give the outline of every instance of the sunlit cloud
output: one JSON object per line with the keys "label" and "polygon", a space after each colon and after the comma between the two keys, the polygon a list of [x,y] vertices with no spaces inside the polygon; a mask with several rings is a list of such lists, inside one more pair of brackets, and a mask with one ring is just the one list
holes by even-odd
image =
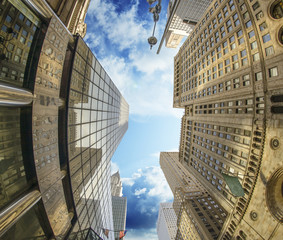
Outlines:
{"label": "sunlit cloud", "polygon": [[123,50],[142,41],[142,39],[146,39],[149,34],[149,29],[145,28],[146,23],[139,18],[137,14],[137,9],[140,1],[131,1],[130,8],[126,11],[118,12],[114,4],[107,1],[99,0],[93,0],[90,4],[88,12],[89,15],[95,15],[96,19],[96,25],[101,27],[101,31],[106,35],[108,39],[111,39],[112,43],[116,44],[119,48],[119,50]]}
{"label": "sunlit cloud", "polygon": [[143,189],[136,189],[134,195],[138,196],[145,193],[147,189],[145,188],[141,188]]}
{"label": "sunlit cloud", "polygon": [[[131,179],[126,179],[126,183],[132,183],[125,185],[125,179],[122,179],[123,183],[123,192],[125,196],[127,196],[128,203],[127,222],[127,229],[132,230],[132,236],[139,236],[137,232],[142,229],[148,229],[143,232],[151,231],[152,235],[149,236],[155,236],[156,233],[154,228],[155,228],[158,215],[159,205],[160,202],[168,202],[173,200],[173,196],[170,189],[160,168],[158,167],[148,167],[144,169],[140,169],[135,173],[133,174]],[[154,237],[150,238],[145,237],[142,239],[155,239]],[[127,240],[129,236],[128,234]]]}
{"label": "sunlit cloud", "polygon": [[111,162],[111,175],[112,175],[118,171],[119,171],[119,167],[117,163],[113,162]]}
{"label": "sunlit cloud", "polygon": [[129,230],[126,237],[127,240],[146,240],[144,239],[153,240],[158,240],[157,234],[156,232],[156,228],[153,228],[149,229],[137,229],[139,230],[131,229]]}
{"label": "sunlit cloud", "polygon": [[[170,201],[173,197],[172,193],[170,189],[162,171],[160,167],[156,166],[152,166],[142,170],[140,169],[132,175],[132,178],[122,178],[122,180],[123,186],[127,185],[128,186],[132,186],[136,183],[139,183],[140,188],[134,189],[134,195],[138,196],[139,195],[145,193],[149,196],[152,197],[158,197],[158,198],[161,202]],[[146,188],[142,186],[146,186],[148,188]]]}
{"label": "sunlit cloud", "polygon": [[[158,56],[155,49],[150,52],[147,39],[152,33],[153,22],[151,14],[145,13],[148,18],[142,18],[138,14],[139,1],[131,1],[128,7],[124,10],[119,12],[116,5],[108,1],[96,0],[91,1],[87,17],[93,24],[88,24],[88,31],[85,40],[89,46],[98,56],[100,62],[130,105],[130,114],[140,116],[166,116],[170,115],[179,118],[182,116],[183,111],[178,109],[173,109],[173,57],[177,54],[177,49],[168,49],[164,47]],[[156,33],[157,37],[162,35],[162,27],[158,27]],[[161,19],[158,24],[160,26],[164,25],[165,19]],[[142,52],[141,49],[147,49]]]}

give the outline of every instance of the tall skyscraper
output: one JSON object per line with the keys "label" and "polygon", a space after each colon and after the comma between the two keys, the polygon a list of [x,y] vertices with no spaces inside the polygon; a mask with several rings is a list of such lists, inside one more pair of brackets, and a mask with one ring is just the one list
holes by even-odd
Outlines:
{"label": "tall skyscraper", "polygon": [[111,190],[112,196],[122,197],[122,180],[121,182],[119,171],[118,171],[112,175],[111,178]]}
{"label": "tall skyscraper", "polygon": [[174,200],[173,207],[177,217],[177,222],[176,226],[177,230],[176,239],[216,239],[222,227],[227,215],[227,212],[220,205],[214,197],[212,197],[196,178],[189,173],[186,169],[179,161],[179,157],[177,152],[160,152],[160,165],[164,173],[166,179],[174,195]]}
{"label": "tall skyscraper", "polygon": [[158,239],[161,240],[175,240],[176,235],[177,231],[177,218],[175,212],[173,208],[173,204],[171,203],[160,203],[159,212],[157,223],[157,229]]}
{"label": "tall skyscraper", "polygon": [[[74,37],[45,1],[31,1],[5,0],[0,2],[0,103],[0,134],[1,138],[0,161],[0,239],[7,239],[102,239],[104,229],[113,229],[110,175],[110,159],[127,129],[129,109],[126,101],[96,58],[79,35]],[[114,239],[114,233],[109,233],[109,239]]]}
{"label": "tall skyscraper", "polygon": [[[220,204],[229,214],[217,239],[280,239],[283,233],[282,221],[283,211],[281,186],[283,175],[283,170],[281,153],[283,130],[282,121],[283,83],[282,79],[283,59],[283,29],[282,22],[283,12],[282,1],[214,0],[179,51],[174,60],[174,107],[185,108],[185,114],[182,121],[180,149],[180,162],[205,188]],[[244,190],[244,195],[236,198],[224,180],[223,174],[237,176]]]}
{"label": "tall skyscraper", "polygon": [[165,46],[171,48],[175,48],[179,45],[182,40],[184,36],[188,36],[192,31],[208,7],[212,0],[170,0],[167,9],[167,22],[165,28],[159,47],[158,52],[160,51],[162,44],[165,39]]}
{"label": "tall skyscraper", "polygon": [[120,238],[120,231],[125,231],[126,225],[127,206],[127,198],[125,197],[112,196],[112,202],[113,218],[114,234],[115,240],[119,240]]}
{"label": "tall skyscraper", "polygon": [[118,171],[111,176],[111,184],[112,200],[113,220],[114,230],[114,234],[115,240],[119,240],[120,232],[120,231],[124,231],[126,227],[127,204],[127,198],[123,197],[122,190],[122,180],[121,182],[119,171]]}

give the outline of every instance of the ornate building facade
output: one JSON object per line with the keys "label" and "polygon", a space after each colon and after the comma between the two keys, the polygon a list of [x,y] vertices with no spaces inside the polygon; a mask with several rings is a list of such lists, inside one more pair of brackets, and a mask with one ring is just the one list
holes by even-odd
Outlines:
{"label": "ornate building facade", "polygon": [[80,34],[83,38],[85,35],[87,26],[85,22],[86,13],[89,6],[90,0],[46,0],[46,1],[59,18],[72,34]]}
{"label": "ornate building facade", "polygon": [[224,222],[227,216],[227,212],[221,206],[214,197],[209,194],[208,192],[194,176],[180,163],[178,152],[160,152],[160,165],[164,173],[166,179],[174,196],[173,208],[177,217],[176,232],[176,240],[202,239],[217,239]]}
{"label": "ornate building facade", "polygon": [[[283,176],[283,167],[281,154],[283,135],[283,104],[283,27],[282,23],[283,11],[283,1],[245,0],[214,0],[193,31],[180,49],[174,60],[174,107],[185,108],[185,114],[182,120],[180,147],[180,162],[197,179],[229,214],[217,239],[280,239],[283,232],[282,222],[283,205],[281,188]],[[235,197],[231,192],[223,177],[222,173],[238,177],[244,190],[244,197]]]}
{"label": "ornate building facade", "polygon": [[[94,55],[79,35],[74,36],[44,1],[33,1],[3,0],[0,4],[0,133],[0,239],[101,239],[104,229],[113,229],[110,175],[110,159],[127,129],[129,109],[128,104]],[[114,233],[109,233],[109,239],[114,239]]]}

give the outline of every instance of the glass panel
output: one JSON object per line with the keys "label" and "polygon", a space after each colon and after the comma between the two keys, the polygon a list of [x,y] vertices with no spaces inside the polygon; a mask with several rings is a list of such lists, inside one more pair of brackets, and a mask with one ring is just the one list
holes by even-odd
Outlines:
{"label": "glass panel", "polygon": [[21,144],[20,125],[20,108],[9,108],[1,107],[0,110],[0,208],[4,207],[29,188],[29,185],[27,181],[26,176],[25,169],[22,156]]}
{"label": "glass panel", "polygon": [[[76,238],[77,240],[84,230],[90,227],[101,236],[102,234],[101,226],[109,226],[111,220],[105,210],[111,207],[110,190],[106,190],[104,186],[110,176],[107,173],[110,169],[109,161],[115,150],[124,131],[127,126],[128,105],[123,98],[98,61],[97,61],[81,38],[78,38],[78,42],[74,62],[74,66],[70,85],[68,114],[70,117],[68,121],[69,129],[69,158],[71,170],[71,182],[80,229],[73,230],[72,237],[78,234]],[[107,147],[111,145],[111,148]]]}
{"label": "glass panel", "polygon": [[48,239],[45,234],[41,226],[39,221],[37,205],[32,208],[11,227],[1,238],[3,240],[21,239],[32,240],[43,240]]}
{"label": "glass panel", "polygon": [[[3,43],[0,44],[4,46],[4,48],[1,47],[0,75],[0,81],[12,83],[22,87],[24,79],[24,74],[27,62],[27,58],[29,54],[31,45],[31,41],[26,41],[27,37],[33,36],[36,29],[38,29],[39,20],[19,1],[13,1],[16,6],[15,7],[6,0],[6,4],[0,4],[0,12],[5,14],[0,14],[0,22],[1,36],[3,39]],[[32,20],[30,22],[28,19],[29,25],[27,25],[23,22],[24,16]],[[3,67],[7,68],[6,72],[1,71]],[[19,9],[26,13],[20,13]],[[12,71],[16,72],[18,74],[12,74]]]}

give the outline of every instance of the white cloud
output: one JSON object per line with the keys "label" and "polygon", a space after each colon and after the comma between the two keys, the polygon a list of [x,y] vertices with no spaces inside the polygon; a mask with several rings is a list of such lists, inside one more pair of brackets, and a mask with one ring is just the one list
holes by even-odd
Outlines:
{"label": "white cloud", "polygon": [[112,175],[118,171],[119,171],[119,167],[117,163],[111,161],[111,175]]}
{"label": "white cloud", "polygon": [[147,189],[145,188],[141,188],[143,189],[135,189],[135,191],[134,195],[138,196],[145,193]]}
{"label": "white cloud", "polygon": [[143,229],[139,230],[135,230],[131,229],[127,232],[126,239],[129,240],[142,240],[147,239],[154,240],[158,240],[158,239],[155,227],[151,229],[147,229],[145,230]]}
{"label": "white cloud", "polygon": [[122,178],[121,181],[122,179],[122,184],[125,185],[129,186],[133,186],[135,182],[133,178]]}
{"label": "white cloud", "polygon": [[146,172],[145,176],[146,178],[147,183],[153,183],[153,187],[149,190],[148,195],[151,196],[157,196],[159,197],[161,202],[165,202],[170,200],[171,198],[172,200],[173,195],[169,186],[160,167],[150,167],[151,171]]}
{"label": "white cloud", "polygon": [[[135,63],[124,58],[111,55],[102,59],[101,63],[109,75],[130,105],[130,112],[133,114],[145,116],[168,115],[172,115],[181,118],[184,110],[173,109],[173,79],[173,73],[170,74],[170,67],[167,65],[168,72],[160,72],[157,68],[157,70],[150,69],[155,73],[149,74],[151,73],[142,72],[136,73],[136,68]],[[147,62],[152,62],[149,54]],[[164,58],[163,58],[163,62],[169,59]]]}
{"label": "white cloud", "polygon": [[138,182],[140,178],[144,177],[144,183],[147,187],[148,189],[147,194],[146,192],[147,188],[137,189],[135,191],[135,195],[139,195],[145,193],[149,196],[154,197],[154,196],[159,198],[160,202],[164,202],[172,200],[173,196],[168,184],[160,167],[154,166],[152,166],[142,170],[140,169],[132,175],[132,178],[122,178],[123,185],[133,186],[135,182]]}
{"label": "white cloud", "polygon": [[[122,12],[118,12],[115,4],[107,1],[95,0],[90,3],[88,15],[96,23],[92,27],[89,22],[88,32],[85,38],[90,48],[94,48],[100,53],[99,60],[104,68],[130,105],[130,113],[139,116],[161,116],[172,115],[179,118],[183,115],[183,110],[173,109],[173,65],[174,57],[177,53],[177,49],[168,49],[163,46],[161,53],[156,56],[157,45],[151,51],[147,42],[147,38],[151,35],[153,24],[151,13],[145,13],[146,20],[141,18],[137,12],[140,1],[132,1],[128,8]],[[160,41],[165,22],[165,18],[159,21],[156,34]],[[107,45],[107,41],[112,43]]]}
{"label": "white cloud", "polygon": [[106,1],[100,0],[92,0],[88,10],[88,14],[93,14],[99,22],[95,22],[102,27],[101,29],[113,43],[119,45],[119,50],[123,50],[133,45],[139,43],[143,39],[147,39],[146,36],[148,36],[149,32],[144,26],[147,23],[137,18],[137,12],[139,1],[131,1],[130,9],[119,13],[116,9],[114,4]]}

